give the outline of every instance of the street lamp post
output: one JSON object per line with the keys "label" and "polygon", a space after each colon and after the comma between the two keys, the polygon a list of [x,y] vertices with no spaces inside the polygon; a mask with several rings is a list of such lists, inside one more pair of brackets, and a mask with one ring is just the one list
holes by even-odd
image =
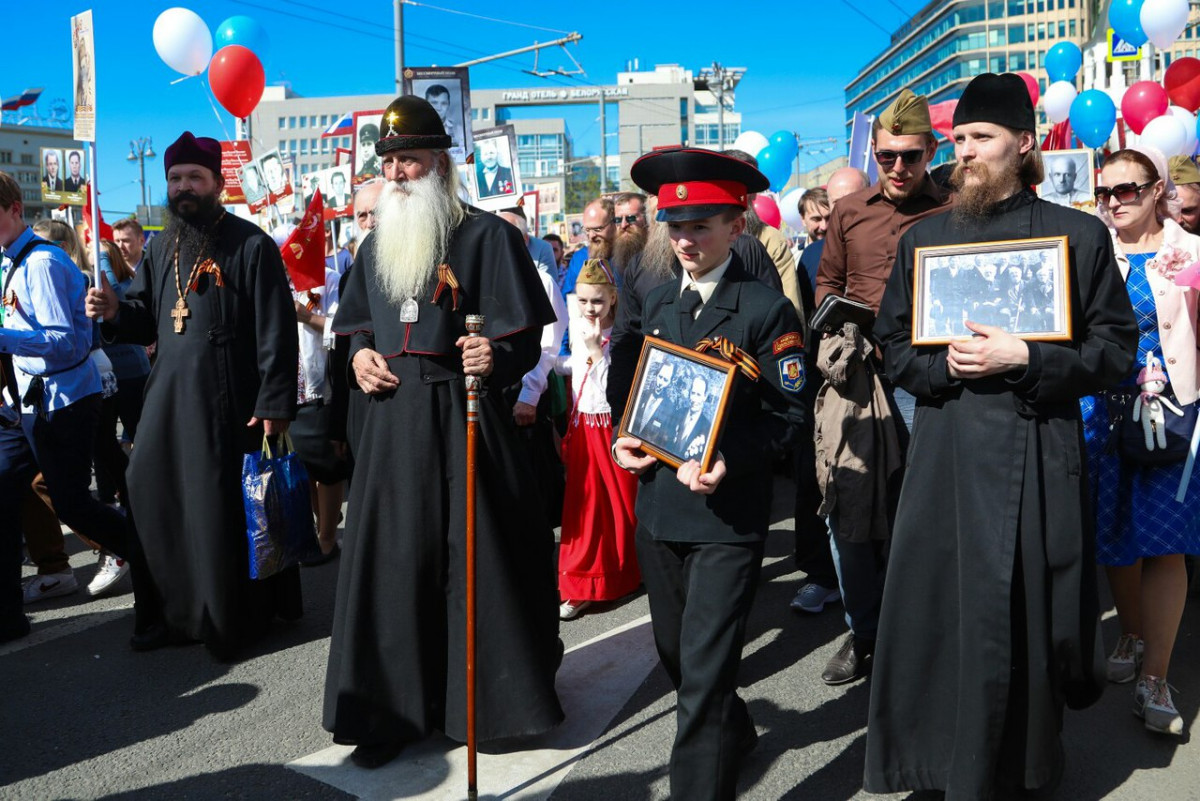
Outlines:
{"label": "street lamp post", "polygon": [[146,217],[145,224],[149,224],[149,211],[147,200],[144,162],[147,158],[154,159],[156,155],[152,147],[152,138],[146,137],[130,141],[131,150],[127,157],[130,162],[137,161],[139,165],[139,182],[141,186],[142,207],[146,209]]}

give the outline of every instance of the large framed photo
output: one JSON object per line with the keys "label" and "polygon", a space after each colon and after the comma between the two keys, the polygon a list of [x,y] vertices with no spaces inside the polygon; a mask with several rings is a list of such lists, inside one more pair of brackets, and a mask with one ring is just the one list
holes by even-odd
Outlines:
{"label": "large framed photo", "polygon": [[354,168],[353,185],[356,189],[362,184],[382,175],[379,158],[376,153],[375,146],[380,137],[380,127],[384,111],[380,109],[369,111],[356,111],[353,115],[355,134],[353,140],[353,162]]}
{"label": "large framed photo", "polygon": [[646,336],[624,417],[620,424],[619,435],[633,437],[641,441],[643,450],[674,468],[692,459],[699,462],[703,472],[708,472],[715,457],[726,408],[733,385],[736,365],[653,337]]}
{"label": "large framed photo", "polygon": [[474,134],[473,182],[475,199],[480,208],[489,211],[496,211],[516,205],[523,192],[520,179],[515,130],[512,124],[477,130]]}
{"label": "large framed photo", "polygon": [[1066,236],[917,248],[914,255],[913,320],[912,341],[914,345],[946,344],[954,339],[972,337],[972,333],[966,326],[966,321],[999,327],[1015,336],[1028,340],[1061,341],[1071,339],[1071,308]]}
{"label": "large framed photo", "polygon": [[1092,166],[1092,154],[1090,150],[1082,149],[1043,151],[1043,161],[1045,169],[1045,180],[1036,188],[1041,199],[1090,213],[1095,212],[1095,172]]}
{"label": "large framed photo", "polygon": [[470,151],[471,112],[468,67],[413,67],[403,70],[402,94],[425,98],[437,112],[451,141],[449,152],[457,165],[465,163]]}

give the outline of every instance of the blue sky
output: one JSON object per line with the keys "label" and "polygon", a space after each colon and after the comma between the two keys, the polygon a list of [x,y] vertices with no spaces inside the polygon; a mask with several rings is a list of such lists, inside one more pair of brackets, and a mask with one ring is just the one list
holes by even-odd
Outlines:
{"label": "blue sky", "polygon": [[[532,53],[471,68],[471,83],[475,88],[534,88],[584,80],[608,85],[632,58],[645,70],[656,63],[677,63],[696,71],[714,61],[748,69],[736,95],[744,129],[770,134],[781,129],[796,131],[803,140],[844,135],[843,87],[859,68],[889,42],[889,33],[924,5],[926,0],[811,0],[791,3],[699,3],[686,8],[677,2],[499,4],[467,0],[431,0],[430,5],[405,6],[405,60],[409,66],[447,65],[560,37],[555,31],[578,31],[584,40],[568,48],[587,73],[586,79],[543,79],[521,72],[534,66]],[[0,69],[0,95],[11,96],[28,87],[46,87],[40,107],[45,114],[53,98],[71,99],[70,16],[92,7],[96,32],[99,174],[100,203],[107,217],[131,212],[140,199],[137,164],[126,161],[131,138],[150,136],[160,157],[146,164],[151,201],[161,201],[165,190],[160,153],[184,130],[225,139],[235,130],[231,114],[213,111],[206,75],[171,84],[179,76],[158,58],[151,39],[154,21],[163,10],[179,3],[102,0],[19,3],[7,11],[6,59]],[[264,63],[268,84],[287,82],[296,93],[309,96],[391,92],[394,86],[391,0],[331,3],[324,0],[208,0],[183,6],[198,12],[212,31],[230,15],[252,16],[266,28],[272,41]],[[575,110],[567,117],[578,154],[599,153],[599,126],[586,110]],[[558,48],[542,52],[539,68],[574,67]],[[841,152],[801,154],[804,170]],[[508,20],[528,27],[483,20],[437,8]],[[615,114],[609,114],[609,130],[615,130]]]}

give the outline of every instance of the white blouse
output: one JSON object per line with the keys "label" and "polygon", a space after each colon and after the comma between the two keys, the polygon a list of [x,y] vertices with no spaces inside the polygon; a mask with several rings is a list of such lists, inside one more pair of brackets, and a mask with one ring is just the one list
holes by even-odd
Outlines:
{"label": "white blouse", "polygon": [[611,326],[602,331],[602,345],[603,357],[589,365],[590,354],[583,342],[586,321],[580,318],[570,320],[569,328],[570,356],[558,356],[555,366],[556,373],[573,376],[572,388],[578,412],[588,414],[607,414],[612,411],[606,396],[607,377],[610,360],[610,348]]}

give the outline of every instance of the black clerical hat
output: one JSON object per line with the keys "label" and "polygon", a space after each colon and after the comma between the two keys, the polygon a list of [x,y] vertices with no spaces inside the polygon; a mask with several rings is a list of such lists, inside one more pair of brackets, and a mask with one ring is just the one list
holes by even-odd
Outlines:
{"label": "black clerical hat", "polygon": [[1036,131],[1035,115],[1027,86],[1018,75],[1011,73],[1000,74],[985,73],[977,76],[968,84],[958,102],[953,115],[953,126],[977,122],[992,123],[1020,131]]}
{"label": "black clerical hat", "polygon": [[406,149],[448,149],[451,145],[451,139],[446,133],[440,116],[428,101],[414,96],[399,96],[389,105],[383,115],[380,125],[381,134],[375,146],[376,154],[381,156],[390,151]]}
{"label": "black clerical hat", "polygon": [[643,155],[632,165],[630,177],[637,186],[658,198],[657,220],[661,222],[681,222],[711,217],[730,208],[746,209],[749,195],[769,189],[769,180],[753,166],[736,158],[709,150],[685,148],[666,148]]}
{"label": "black clerical hat", "polygon": [[208,168],[216,175],[221,175],[221,146],[217,140],[207,137],[196,137],[189,131],[185,131],[177,140],[166,149],[164,156],[164,168],[166,173],[176,164],[195,164]]}

